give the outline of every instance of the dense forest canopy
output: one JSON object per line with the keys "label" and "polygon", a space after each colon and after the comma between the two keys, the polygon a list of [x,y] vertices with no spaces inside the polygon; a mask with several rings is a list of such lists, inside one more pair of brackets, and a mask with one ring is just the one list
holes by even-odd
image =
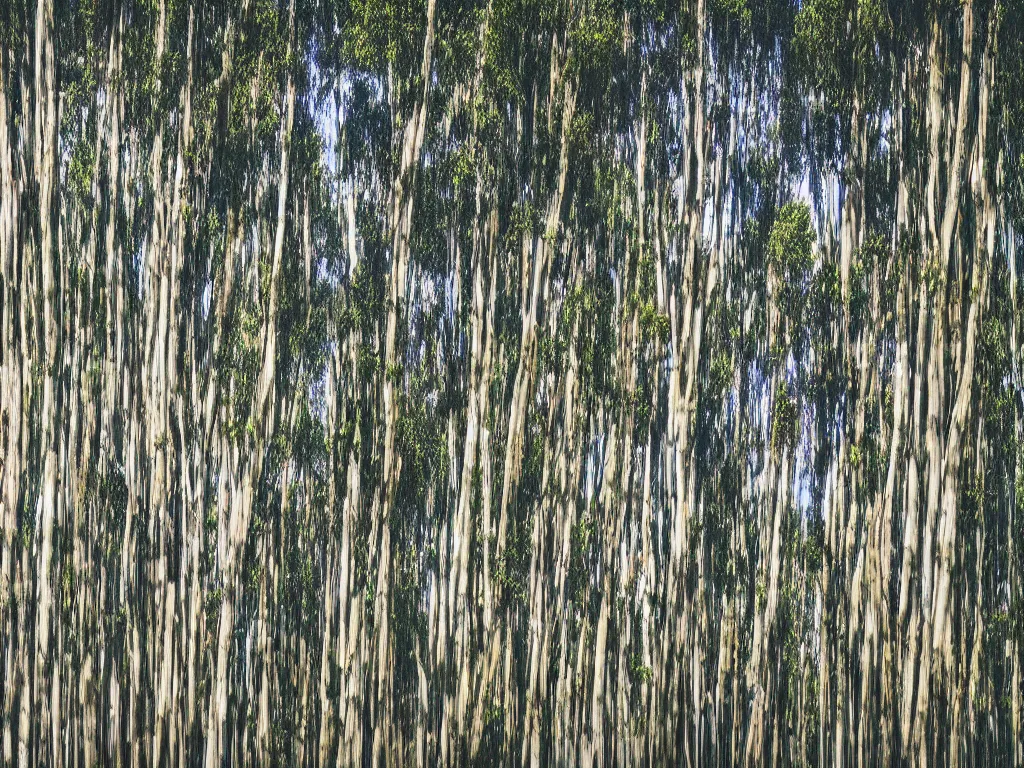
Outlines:
{"label": "dense forest canopy", "polygon": [[129,765],[1021,765],[1024,760],[1024,298],[1024,1],[990,0],[3,0],[0,24],[0,764],[60,766]]}

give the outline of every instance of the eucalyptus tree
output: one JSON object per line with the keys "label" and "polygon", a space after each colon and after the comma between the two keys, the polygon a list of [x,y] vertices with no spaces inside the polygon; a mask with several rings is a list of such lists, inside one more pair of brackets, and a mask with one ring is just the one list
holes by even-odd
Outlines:
{"label": "eucalyptus tree", "polygon": [[1018,764],[1024,757],[1021,705],[1024,483],[1019,231],[1024,213],[1024,6],[1017,0],[230,0],[12,0],[0,8],[0,659],[3,764],[685,764],[689,765]]}

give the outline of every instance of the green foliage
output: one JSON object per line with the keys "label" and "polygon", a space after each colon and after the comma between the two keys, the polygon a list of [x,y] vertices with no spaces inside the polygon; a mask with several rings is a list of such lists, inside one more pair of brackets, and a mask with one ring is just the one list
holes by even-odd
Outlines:
{"label": "green foliage", "polygon": [[795,23],[794,45],[801,63],[807,68],[807,73],[825,93],[831,104],[838,104],[842,97],[844,73],[841,68],[844,63],[843,46],[845,41],[848,16],[843,0],[812,0],[802,4]]}
{"label": "green foliage", "polygon": [[380,272],[368,266],[363,261],[356,268],[350,290],[351,304],[347,311],[347,319],[366,333],[372,333],[378,323],[382,323],[385,318],[386,299],[384,277]]}
{"label": "green foliage", "polygon": [[95,156],[92,146],[83,139],[76,144],[71,155],[71,160],[66,172],[66,183],[69,190],[80,200],[83,205],[88,205],[91,201],[91,191],[95,169]]}
{"label": "green foliage", "polygon": [[807,534],[803,542],[804,570],[810,577],[819,573],[823,564],[824,548],[824,520],[818,515],[813,515],[809,521]]}
{"label": "green foliage", "polygon": [[727,351],[723,350],[717,353],[713,359],[711,365],[709,387],[710,391],[717,394],[720,394],[728,390],[732,383],[734,375],[733,362],[731,355]]}
{"label": "green foliage", "polygon": [[599,0],[586,12],[572,28],[569,35],[572,53],[569,66],[571,71],[576,70],[585,73],[607,70],[617,49],[621,48],[622,24],[621,18],[616,13],[612,3],[605,0]]}
{"label": "green foliage", "polygon": [[742,30],[749,30],[752,20],[752,15],[749,0],[711,0],[710,7],[713,14],[719,15],[729,22],[733,22],[738,24]]}
{"label": "green foliage", "polygon": [[578,335],[570,343],[574,342],[580,365],[579,373],[582,386],[595,397],[609,388],[612,359],[616,337],[613,309],[615,299],[614,290],[606,274],[593,281],[569,291],[563,302],[560,326],[564,331],[562,335],[567,336],[574,328],[578,328]]}
{"label": "green foliage", "polygon": [[208,591],[205,596],[205,604],[204,606],[206,617],[207,626],[211,628],[216,632],[218,616],[223,598],[223,593],[222,588],[218,587]]}
{"label": "green foliage", "polygon": [[507,251],[514,253],[518,250],[521,238],[536,231],[539,226],[540,214],[534,206],[528,202],[516,204],[512,210],[504,237],[505,247]]}
{"label": "green foliage", "polygon": [[414,486],[422,491],[445,475],[447,468],[448,449],[441,421],[435,417],[420,389],[421,396],[408,398],[398,428],[400,447],[404,458],[403,469],[414,474]]}
{"label": "green foliage", "polygon": [[961,482],[960,495],[960,502],[958,512],[958,524],[963,531],[969,531],[983,518],[986,492],[983,476],[979,475],[966,478]]}
{"label": "green foliage", "polygon": [[834,115],[847,119],[855,91],[863,98],[871,94],[869,90],[883,81],[884,73],[876,52],[887,49],[890,32],[890,23],[881,0],[857,0],[853,3],[842,0],[808,0],[801,4],[794,23],[793,47],[799,71],[824,97],[824,114],[830,117]]}
{"label": "green foliage", "polygon": [[815,237],[811,226],[810,208],[804,203],[791,202],[784,205],[778,212],[768,238],[767,253],[769,267],[777,276],[777,295],[778,307],[784,322],[788,322],[791,332],[803,331],[802,325],[811,282],[811,271],[814,264],[812,249]]}
{"label": "green foliage", "polygon": [[452,163],[453,166],[452,177],[453,186],[458,189],[465,185],[476,177],[476,171],[472,149],[468,146],[464,146],[454,153]]}
{"label": "green foliage", "polygon": [[325,436],[323,421],[310,411],[309,402],[305,402],[301,405],[293,434],[288,442],[290,458],[294,459],[299,465],[319,478],[323,479],[326,472],[330,448]]}
{"label": "green foliage", "polygon": [[420,0],[351,0],[349,21],[344,29],[343,56],[352,66],[363,71],[376,71],[388,65],[408,63],[417,51],[417,43],[422,37],[425,21],[425,4]]}
{"label": "green foliage", "polygon": [[943,292],[946,285],[946,265],[937,258],[932,258],[925,263],[923,267],[921,276],[929,294],[934,296]]}
{"label": "green foliage", "polygon": [[792,451],[796,444],[798,435],[798,411],[796,402],[784,384],[780,384],[775,394],[772,411],[772,448],[780,453],[786,450]]}
{"label": "green foliage", "polygon": [[997,367],[1001,366],[1011,353],[1005,327],[998,317],[989,317],[982,325],[980,336],[980,342],[986,361],[991,365]]}
{"label": "green foliage", "polygon": [[870,282],[872,274],[876,267],[881,268],[889,259],[890,253],[883,237],[876,233],[868,236],[861,247],[855,252],[851,273],[850,313],[855,323],[864,322],[867,311],[871,289]]}
{"label": "green foliage", "polygon": [[807,204],[798,202],[788,202],[780,209],[770,233],[768,241],[768,258],[770,263],[781,272],[788,275],[804,275],[813,265],[812,247],[815,239],[811,224],[810,210]]}
{"label": "green foliage", "polygon": [[580,150],[584,148],[594,140],[594,118],[592,114],[588,112],[578,112],[573,118],[568,133],[568,139],[569,145],[575,149]]}
{"label": "green foliage", "polygon": [[240,309],[234,322],[229,321],[229,327],[217,361],[217,372],[229,412],[229,419],[225,426],[230,435],[234,430],[233,439],[238,439],[249,417],[261,364],[262,349],[260,341],[261,329],[261,320],[258,315],[245,309]]}
{"label": "green foliage", "polygon": [[531,518],[509,529],[504,550],[495,555],[492,578],[498,587],[502,604],[507,607],[526,604],[529,581],[529,571],[532,546],[532,532],[534,520]]}
{"label": "green foliage", "polygon": [[456,79],[468,80],[475,71],[480,27],[485,21],[485,9],[481,7],[468,7],[474,3],[438,3],[437,38],[439,60],[439,67]]}
{"label": "green foliage", "polygon": [[653,671],[650,666],[643,664],[642,658],[639,654],[635,654],[630,657],[630,676],[634,684],[645,685],[651,682],[653,678]]}
{"label": "green foliage", "polygon": [[570,600],[579,611],[585,608],[585,598],[590,579],[590,573],[591,553],[597,543],[595,535],[598,529],[595,522],[587,513],[573,525],[571,533],[570,556],[567,580],[567,589]]}
{"label": "green foliage", "polygon": [[658,341],[664,343],[668,340],[670,329],[670,320],[667,314],[659,313],[653,302],[646,302],[641,305],[639,313],[639,320],[642,337],[646,339]]}

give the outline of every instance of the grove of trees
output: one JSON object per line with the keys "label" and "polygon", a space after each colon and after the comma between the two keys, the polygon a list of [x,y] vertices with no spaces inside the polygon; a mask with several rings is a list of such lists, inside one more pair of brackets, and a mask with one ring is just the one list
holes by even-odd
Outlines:
{"label": "grove of trees", "polygon": [[0,29],[0,764],[15,766],[357,765],[1022,766],[1024,755],[1024,0],[2,0]]}

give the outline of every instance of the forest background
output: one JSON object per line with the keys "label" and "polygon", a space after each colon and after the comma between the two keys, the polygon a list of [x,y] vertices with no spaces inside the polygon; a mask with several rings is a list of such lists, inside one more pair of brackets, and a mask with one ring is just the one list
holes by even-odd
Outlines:
{"label": "forest background", "polygon": [[1024,403],[1021,374],[1024,159],[1024,2],[1005,0],[6,0],[0,11],[0,762],[9,765],[361,764],[1020,765],[1024,760]]}

